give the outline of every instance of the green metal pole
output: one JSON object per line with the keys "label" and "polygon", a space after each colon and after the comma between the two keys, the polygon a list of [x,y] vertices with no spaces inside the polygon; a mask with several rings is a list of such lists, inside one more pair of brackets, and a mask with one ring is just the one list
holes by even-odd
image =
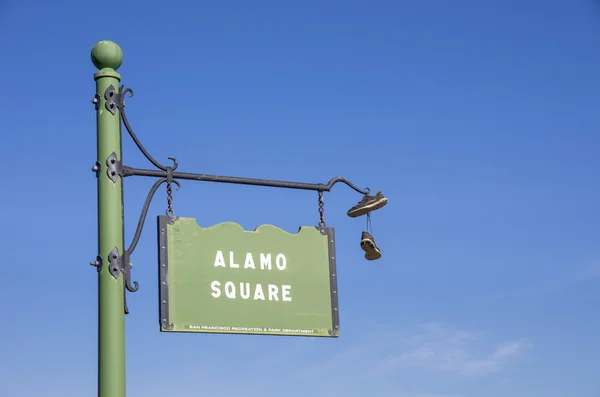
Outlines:
{"label": "green metal pole", "polygon": [[114,152],[121,161],[120,113],[117,107],[112,114],[106,107],[105,91],[112,85],[117,93],[119,88],[120,76],[116,71],[122,63],[123,54],[118,45],[109,41],[100,41],[93,48],[91,52],[92,63],[100,70],[93,76],[96,82],[97,146],[98,175],[97,179],[98,193],[98,237],[99,255],[102,259],[98,274],[98,397],[126,397],[124,296],[124,288],[123,275],[119,272],[119,278],[115,279],[109,270],[109,254],[114,248],[118,249],[119,255],[123,255],[123,225],[122,180],[118,176],[115,183],[107,174],[107,159]]}

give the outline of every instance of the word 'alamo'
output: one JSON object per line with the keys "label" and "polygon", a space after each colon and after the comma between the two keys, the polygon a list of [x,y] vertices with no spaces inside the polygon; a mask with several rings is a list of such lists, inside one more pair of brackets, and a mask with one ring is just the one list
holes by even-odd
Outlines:
{"label": "word 'alamo'", "polygon": [[[258,262],[255,261],[252,253],[246,253],[243,268],[246,269],[256,269],[256,263],[260,265],[260,270],[272,270],[272,256],[269,252],[268,254],[260,253]],[[240,268],[240,264],[235,262],[235,253],[231,251],[229,253],[229,264],[226,263],[223,252],[219,250],[216,254],[214,263],[214,267],[219,267]],[[276,254],[275,261],[275,266],[282,271],[286,269],[287,265],[287,259],[284,254]]]}

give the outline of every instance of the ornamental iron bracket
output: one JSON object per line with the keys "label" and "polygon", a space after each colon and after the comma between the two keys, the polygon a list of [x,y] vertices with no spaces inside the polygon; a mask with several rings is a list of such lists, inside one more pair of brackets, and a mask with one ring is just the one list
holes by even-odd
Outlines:
{"label": "ornamental iron bracket", "polygon": [[[105,107],[111,114],[115,114],[117,108],[121,110],[124,105],[123,97],[123,93],[118,93],[112,83],[106,90],[104,95],[105,101]],[[123,86],[119,87],[122,91]]]}
{"label": "ornamental iron bracket", "polygon": [[125,287],[126,287],[128,291],[133,292],[138,291],[139,287],[138,283],[134,281],[133,286],[131,285],[130,280],[130,273],[132,266],[129,259],[131,255],[126,250],[123,256],[120,255],[117,246],[109,253],[109,271],[114,278],[118,279],[121,272],[124,274]]}
{"label": "ornamental iron bracket", "polygon": [[112,152],[108,157],[106,161],[107,169],[107,174],[109,178],[115,184],[119,176],[123,176],[124,169],[122,161],[118,160],[115,152]]}
{"label": "ornamental iron bracket", "polygon": [[118,279],[120,272],[124,271],[124,258],[119,255],[119,250],[115,247],[109,254],[109,271],[114,278]]}
{"label": "ornamental iron bracket", "polygon": [[[116,246],[109,254],[109,272],[115,279],[119,279],[119,273],[123,272],[124,276],[123,282],[126,289],[131,292],[136,292],[139,288],[138,284],[135,280],[132,287],[131,282],[131,271],[132,265],[129,260],[130,256],[127,250],[124,255],[120,257],[118,248]],[[129,314],[128,306],[127,305],[126,292],[124,288],[123,295],[124,293],[124,313]]]}

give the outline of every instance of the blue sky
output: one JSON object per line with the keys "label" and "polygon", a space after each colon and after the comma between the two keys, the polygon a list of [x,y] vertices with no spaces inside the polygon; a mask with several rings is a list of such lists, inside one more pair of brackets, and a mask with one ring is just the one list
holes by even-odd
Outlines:
{"label": "blue sky", "polygon": [[[128,295],[127,338],[128,396],[234,395],[442,397],[599,397],[600,217],[600,106],[600,4],[592,0],[318,1],[120,2],[32,1],[0,4],[0,44],[4,68],[0,75],[4,180],[0,203],[5,212],[2,232],[3,276],[0,281],[4,320],[0,333],[0,396],[94,396],[96,392],[97,275],[88,264],[97,255],[96,182],[90,168],[95,161],[94,69],[88,53],[98,40],[115,40],[124,51],[123,83],[136,93],[127,103],[129,121],[147,148],[160,161],[177,156],[181,171],[318,182],[340,174],[361,186],[381,189],[391,201],[373,216],[373,233],[384,257],[375,263],[364,260],[359,242],[364,220],[347,218],[346,210],[361,198],[341,185],[325,195],[326,222],[336,228],[342,336],[336,340],[210,335],[175,335],[158,333],[155,216],[164,213],[166,202],[162,188],[151,206],[148,222],[132,260],[140,291]],[[290,231],[318,221],[317,193],[185,181],[173,199],[176,214],[196,218],[202,227],[233,220],[248,229],[270,222]],[[151,179],[127,179],[125,187],[126,233],[129,242]],[[127,165],[150,168],[128,137],[124,137],[124,160]]]}

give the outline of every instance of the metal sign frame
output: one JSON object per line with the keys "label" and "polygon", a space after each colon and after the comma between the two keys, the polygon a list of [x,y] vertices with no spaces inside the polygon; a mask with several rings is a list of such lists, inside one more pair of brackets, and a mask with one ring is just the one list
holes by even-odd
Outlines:
{"label": "metal sign frame", "polygon": [[[188,333],[181,331],[173,331],[174,324],[170,322],[169,313],[169,266],[168,259],[169,255],[168,238],[168,225],[172,225],[180,217],[169,215],[160,215],[157,217],[158,235],[158,251],[159,307],[159,323],[161,332],[171,332]],[[321,234],[327,235],[331,308],[332,324],[333,328],[328,330],[329,336],[335,338],[339,337],[340,324],[336,259],[335,236],[335,229],[331,227],[319,226],[315,226]],[[200,333],[217,334],[237,334],[271,336],[293,336],[316,337],[325,337],[325,335],[320,335],[304,333],[280,335],[268,333],[268,334],[240,332],[229,332],[203,331]]]}

